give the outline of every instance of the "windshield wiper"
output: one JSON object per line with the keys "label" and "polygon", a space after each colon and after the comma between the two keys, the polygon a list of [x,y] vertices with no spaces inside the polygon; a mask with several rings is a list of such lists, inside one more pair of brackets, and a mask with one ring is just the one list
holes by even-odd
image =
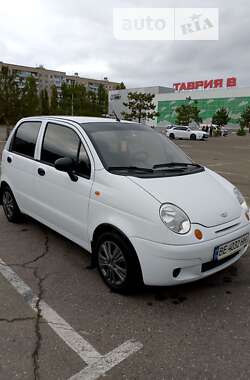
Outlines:
{"label": "windshield wiper", "polygon": [[110,171],[116,170],[119,171],[125,170],[130,171],[138,171],[142,172],[153,173],[154,171],[153,169],[140,167],[134,166],[110,166],[112,167],[108,167],[107,170]]}
{"label": "windshield wiper", "polygon": [[166,163],[154,165],[153,168],[154,169],[163,168],[167,168],[182,167],[180,166],[184,167],[193,166],[198,168],[202,168],[202,166],[198,164],[194,163],[187,163],[173,162],[169,162],[171,163]]}

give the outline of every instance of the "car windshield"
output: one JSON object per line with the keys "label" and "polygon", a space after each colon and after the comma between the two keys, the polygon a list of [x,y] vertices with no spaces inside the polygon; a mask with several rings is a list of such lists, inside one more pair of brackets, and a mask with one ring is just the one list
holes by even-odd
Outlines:
{"label": "car windshield", "polygon": [[194,170],[195,166],[192,162],[176,145],[171,142],[164,136],[148,127],[135,123],[113,122],[105,122],[101,123],[86,123],[82,125],[92,142],[104,166],[107,170],[114,171],[114,170],[121,171],[139,172],[139,175],[143,175],[143,171],[147,174],[155,174],[155,172],[165,171],[171,172],[179,170]]}

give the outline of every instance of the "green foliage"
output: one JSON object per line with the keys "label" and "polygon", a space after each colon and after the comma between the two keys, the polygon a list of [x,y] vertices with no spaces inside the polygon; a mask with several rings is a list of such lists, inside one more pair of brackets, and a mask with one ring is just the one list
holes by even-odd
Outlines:
{"label": "green foliage", "polygon": [[51,92],[50,103],[49,111],[51,115],[57,115],[59,114],[59,110],[58,95],[57,89],[55,85],[54,84],[51,88]]}
{"label": "green foliage", "polygon": [[181,105],[175,109],[176,115],[176,124],[181,125],[188,125],[193,121],[197,122],[198,123],[202,122],[202,119],[199,114],[201,110],[197,107],[197,103],[195,100],[193,103],[185,104]]}
{"label": "green foliage", "polygon": [[244,127],[240,127],[237,132],[237,135],[240,136],[245,136],[246,135],[246,131]]}
{"label": "green foliage", "polygon": [[50,111],[49,106],[49,100],[48,93],[46,89],[45,89],[41,91],[40,96],[40,100],[41,114],[44,115],[49,115]]}
{"label": "green foliage", "polygon": [[130,110],[128,112],[124,112],[122,113],[123,117],[127,120],[135,120],[139,122],[139,123],[144,120],[151,119],[159,115],[155,110],[156,106],[153,102],[155,95],[153,94],[133,92],[134,93],[130,92],[128,94],[128,101],[127,103],[123,103],[125,107],[126,107]]}
{"label": "green foliage", "polygon": [[46,115],[50,114],[55,115],[62,114],[66,115],[93,116],[101,116],[108,113],[108,94],[103,84],[98,88],[98,94],[92,91],[88,91],[84,85],[80,84],[69,85],[64,83],[61,88],[61,93],[59,98],[56,86],[51,86],[50,97],[46,89],[42,90],[38,95],[37,83],[35,77],[28,77],[22,90],[18,87],[18,83],[15,76],[10,73],[4,66],[0,74],[0,123],[8,125],[13,125],[22,117],[41,114]]}
{"label": "green foliage", "polygon": [[101,84],[98,89],[98,96],[97,94],[98,99],[98,103],[101,113],[105,115],[108,113],[108,94],[103,85]]}
{"label": "green foliage", "polygon": [[[244,127],[248,128],[249,130],[249,134],[250,132],[250,106],[247,106],[244,110],[241,115],[240,122],[240,126],[242,127],[239,129],[243,131]],[[243,132],[238,131],[241,133]]]}
{"label": "green foliage", "polygon": [[119,90],[126,89],[126,87],[122,81],[121,83],[116,86],[116,90]]}
{"label": "green foliage", "polygon": [[67,115],[92,116],[101,116],[107,113],[108,109],[108,95],[104,87],[105,86],[100,86],[97,96],[94,91],[87,91],[85,86],[80,84],[68,85],[64,83],[62,86],[62,90],[60,104],[60,112]]}
{"label": "green foliage", "polygon": [[38,115],[40,110],[40,103],[38,94],[37,90],[36,79],[33,77],[28,77],[26,80],[25,85],[22,92],[21,98],[22,114],[24,117]]}
{"label": "green foliage", "polygon": [[0,124],[2,123],[6,125],[14,125],[21,116],[21,110],[20,91],[15,80],[15,76],[11,74],[7,68],[4,66],[0,72]]}
{"label": "green foliage", "polygon": [[212,120],[212,124],[215,124],[219,126],[220,127],[227,125],[230,120],[230,118],[228,110],[225,108],[223,107],[216,111],[216,112],[213,116]]}

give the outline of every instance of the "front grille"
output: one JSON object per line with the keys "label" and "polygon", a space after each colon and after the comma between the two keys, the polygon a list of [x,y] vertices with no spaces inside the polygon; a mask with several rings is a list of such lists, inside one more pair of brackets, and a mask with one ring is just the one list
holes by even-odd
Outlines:
{"label": "front grille", "polygon": [[237,252],[219,261],[212,261],[204,263],[201,268],[201,272],[205,272],[213,269],[220,266],[221,265],[229,261],[235,257],[239,254],[239,251],[237,251]]}
{"label": "front grille", "polygon": [[215,231],[215,233],[221,233],[226,231],[232,228],[238,227],[237,226],[241,223],[237,223],[235,224],[234,224],[225,228]]}

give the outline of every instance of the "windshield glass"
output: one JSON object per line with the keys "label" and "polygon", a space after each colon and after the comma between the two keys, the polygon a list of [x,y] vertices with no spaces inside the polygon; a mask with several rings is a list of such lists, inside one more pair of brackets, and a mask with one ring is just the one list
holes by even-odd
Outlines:
{"label": "windshield glass", "polygon": [[178,163],[179,167],[183,163],[186,171],[188,165],[184,165],[193,163],[176,145],[171,142],[164,136],[148,127],[138,124],[133,123],[111,122],[104,122],[102,123],[87,123],[82,125],[92,142],[104,166],[107,170],[116,168],[120,170],[123,168],[132,170],[151,169],[159,168],[159,170],[173,170],[173,167],[166,164]]}

